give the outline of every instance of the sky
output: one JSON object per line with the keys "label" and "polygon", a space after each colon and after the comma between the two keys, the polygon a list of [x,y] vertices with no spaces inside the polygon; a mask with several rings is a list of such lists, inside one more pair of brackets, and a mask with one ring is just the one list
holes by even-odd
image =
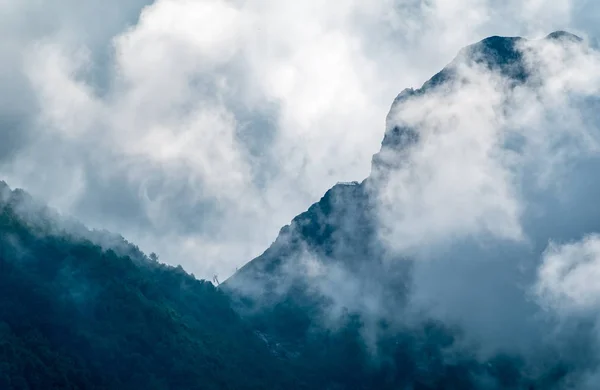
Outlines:
{"label": "sky", "polygon": [[[542,37],[555,30],[568,30],[593,42],[600,37],[600,5],[597,1],[567,0],[494,1],[490,0],[414,0],[340,1],[308,0],[302,2],[214,0],[97,0],[81,1],[0,0],[0,129],[0,178],[44,201],[61,212],[76,217],[90,227],[117,231],[147,252],[156,252],[164,263],[180,264],[201,278],[218,274],[221,280],[266,249],[284,225],[318,199],[337,181],[363,180],[370,172],[372,155],[379,150],[385,128],[385,119],[395,96],[406,87],[417,87],[451,61],[462,47],[492,35]],[[475,215],[465,229],[482,229],[482,217],[511,240],[521,233],[515,219],[520,206],[511,195],[511,188],[476,180],[478,172],[472,172],[474,193],[491,185],[497,197],[476,205],[497,220]],[[558,245],[547,249],[543,273],[551,279],[556,261],[595,247],[599,238],[592,236],[575,247]],[[454,228],[454,214],[441,215],[431,208],[429,226],[438,226],[437,237]],[[476,155],[466,155],[457,164],[477,162],[504,175],[507,170]],[[420,198],[408,188],[407,203],[426,209],[436,197]],[[422,155],[423,170],[439,167],[426,157],[445,145],[433,144]],[[440,193],[451,187],[440,173],[428,193]],[[563,290],[552,289],[557,301],[578,293],[566,283]],[[404,232],[415,242],[430,230],[425,227]],[[461,211],[463,193],[451,193]],[[540,281],[539,293],[550,294]],[[587,304],[584,295],[577,304]]]}

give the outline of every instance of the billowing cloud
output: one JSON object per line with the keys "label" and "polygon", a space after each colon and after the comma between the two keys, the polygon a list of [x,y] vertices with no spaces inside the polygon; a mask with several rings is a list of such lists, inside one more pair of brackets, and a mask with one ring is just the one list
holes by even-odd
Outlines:
{"label": "billowing cloud", "polygon": [[[461,47],[491,35],[542,37],[552,30],[567,29],[594,42],[598,35],[599,5],[590,1],[394,0],[364,1],[357,0],[288,2],[255,0],[57,1],[50,7],[35,1],[0,2],[0,55],[0,175],[14,187],[19,186],[87,224],[119,232],[148,252],[155,251],[168,263],[180,263],[200,277],[225,276],[268,247],[281,227],[338,181],[363,180],[371,171],[371,156],[379,150],[391,101],[400,90],[418,86],[450,61]],[[560,41],[519,42],[530,77],[525,86],[460,57],[451,65],[458,76],[451,85],[408,100],[392,109],[387,125],[419,128],[419,141],[401,153],[402,161],[386,161],[394,167],[378,185],[378,227],[390,253],[413,258],[407,311],[459,326],[484,353],[505,350],[534,354],[547,347],[559,349],[567,359],[583,359],[562,347],[577,338],[577,320],[596,321],[598,292],[591,280],[596,271],[600,214],[596,206],[600,187],[594,180],[599,162],[600,58],[585,44]],[[309,250],[302,253],[304,262],[285,272],[308,274],[314,289],[336,301],[334,317],[345,307],[377,317],[383,314],[411,319],[406,311],[395,310],[376,274],[368,280],[339,264],[325,265]]]}
{"label": "billowing cloud", "polygon": [[[554,29],[570,27],[593,37],[595,25],[584,22],[594,6],[574,1],[498,2],[481,0],[424,2],[387,0],[372,2],[349,0],[334,3],[318,0],[292,4],[270,1],[174,0],[79,3],[63,0],[49,10],[33,1],[4,2],[0,30],[6,38],[0,48],[3,58],[1,77],[2,95],[0,174],[13,186],[21,186],[66,213],[73,214],[90,225],[118,231],[148,251],[157,251],[165,262],[181,263],[200,276],[210,277],[212,273],[227,274],[262,251],[276,236],[278,229],[338,181],[360,180],[369,174],[371,156],[379,149],[389,104],[400,89],[418,85],[448,62],[459,48],[491,34],[540,36]],[[463,225],[464,231],[481,228],[516,238],[520,233],[515,221],[521,210],[506,182],[488,180],[496,174],[509,175],[502,166],[488,162],[486,155],[461,154],[465,164],[489,163],[484,176],[469,177],[469,194],[489,190],[496,198],[472,199],[483,214],[474,215]],[[459,211],[468,208],[463,192],[453,186],[449,196]],[[450,179],[429,167],[433,185],[445,192]],[[454,228],[450,212],[435,233]],[[482,112],[471,123],[488,120],[490,113]],[[426,208],[437,199],[425,197],[420,206]],[[436,153],[440,145],[432,145],[421,153]],[[429,230],[415,230],[415,243]]]}
{"label": "billowing cloud", "polygon": [[421,94],[408,92],[390,112],[388,128],[391,133],[395,127],[409,137],[413,129],[417,135],[397,148],[391,137],[376,161],[377,208],[383,241],[393,251],[414,259],[411,278],[410,309],[447,323],[460,326],[471,341],[480,344],[482,351],[515,350],[523,353],[573,337],[572,329],[562,329],[542,309],[544,305],[571,310],[596,298],[596,289],[589,284],[593,276],[595,235],[574,244],[545,246],[550,242],[569,242],[599,231],[598,214],[594,199],[600,189],[593,179],[600,160],[600,123],[596,116],[600,92],[600,55],[582,42],[567,37],[534,41],[516,41],[516,53],[520,53],[527,77],[522,79],[521,69],[507,69],[508,75],[473,59],[466,49],[449,67],[450,80]]}
{"label": "billowing cloud", "polygon": [[596,155],[600,150],[598,124],[593,117],[594,101],[600,92],[600,55],[584,44],[568,40],[519,41],[528,81],[515,84],[514,76],[507,76],[473,60],[466,50],[446,69],[454,74],[452,81],[417,96],[409,95],[393,107],[388,119],[388,128],[415,129],[419,141],[399,151],[395,148],[384,148],[379,157],[380,163],[398,167],[386,173],[379,196],[380,214],[392,245],[400,246],[399,250],[430,246],[439,240],[451,241],[470,235],[490,234],[503,239],[516,240],[524,239],[521,223],[525,208],[532,206],[528,198],[532,192],[541,190],[558,191],[567,165],[576,160]]}
{"label": "billowing cloud", "polygon": [[556,311],[560,314],[571,314],[583,311],[583,312],[596,311],[600,302],[600,289],[597,282],[600,270],[600,240],[597,233],[586,237],[579,241],[563,244],[551,243],[544,253],[543,259],[538,271],[538,278],[534,290],[541,303],[546,307]]}

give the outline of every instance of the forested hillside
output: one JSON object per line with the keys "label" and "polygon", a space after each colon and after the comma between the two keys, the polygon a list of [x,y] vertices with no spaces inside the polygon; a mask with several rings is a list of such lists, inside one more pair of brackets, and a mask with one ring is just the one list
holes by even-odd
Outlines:
{"label": "forested hillside", "polygon": [[50,211],[35,203],[22,190],[11,191],[2,183],[0,207],[0,389],[237,389],[294,388],[297,384],[254,332],[244,325],[230,308],[228,299],[209,282],[196,280],[181,269],[161,264],[146,257],[132,245],[122,240],[119,246],[121,255],[115,250],[103,248],[83,237],[93,235],[90,231],[75,232],[61,225],[61,221],[49,219]]}

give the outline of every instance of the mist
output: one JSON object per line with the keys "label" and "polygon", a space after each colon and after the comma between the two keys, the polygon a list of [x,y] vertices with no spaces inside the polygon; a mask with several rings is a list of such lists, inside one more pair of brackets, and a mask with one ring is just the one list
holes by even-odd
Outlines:
{"label": "mist", "polygon": [[[457,332],[456,351],[467,351],[481,362],[489,362],[501,355],[518,356],[525,371],[536,373],[560,361],[567,366],[564,388],[591,389],[597,375],[600,341],[597,330],[599,293],[594,281],[598,271],[598,233],[600,217],[596,199],[600,190],[594,179],[600,163],[598,106],[600,102],[600,54],[588,41],[560,31],[542,39],[490,38],[462,50],[454,60],[420,89],[404,90],[395,101],[388,116],[381,151],[373,158],[372,173],[363,183],[340,183],[284,229],[271,247],[227,282],[229,288],[257,300],[259,311],[290,298],[306,305],[297,292],[326,301],[314,322],[334,330],[349,312],[361,315],[363,340],[377,361],[378,341],[391,329],[415,335],[431,320]],[[383,332],[379,321],[388,324]],[[483,383],[480,388],[497,388]]]}
{"label": "mist", "polygon": [[120,232],[148,252],[157,252],[166,263],[179,264],[204,277],[220,274],[222,280],[273,242],[280,228],[322,196],[335,182],[361,180],[369,175],[372,155],[378,151],[385,127],[384,120],[394,96],[406,87],[417,87],[449,62],[460,48],[492,34],[539,37],[557,29],[567,29],[593,40],[598,32],[593,18],[599,7],[588,2],[570,1],[551,2],[441,1],[428,2],[396,1],[327,3],[318,0],[297,5],[258,1],[242,2],[213,0],[197,1],[169,0],[76,4],[61,0],[49,10],[33,1],[3,2],[2,31],[6,39],[2,46],[2,110],[0,174],[11,186],[23,188],[52,206],[97,228]]}

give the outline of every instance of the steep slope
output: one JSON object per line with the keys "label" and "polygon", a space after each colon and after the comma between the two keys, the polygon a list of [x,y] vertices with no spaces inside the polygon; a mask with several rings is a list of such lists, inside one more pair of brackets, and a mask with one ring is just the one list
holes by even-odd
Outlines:
{"label": "steep slope", "polygon": [[[526,83],[528,79],[528,71],[519,46],[526,39],[518,37],[502,37],[494,36],[464,48],[450,64],[417,89],[407,88],[395,98],[390,110],[380,152],[373,157],[372,174],[361,183],[339,183],[325,194],[323,198],[293,220],[291,224],[283,228],[273,245],[263,254],[250,262],[228,281],[227,285],[233,288],[243,288],[245,278],[259,278],[267,275],[272,280],[272,274],[285,267],[286,259],[295,257],[308,247],[319,252],[330,260],[335,259],[360,267],[367,261],[384,256],[380,244],[376,242],[373,211],[376,194],[380,189],[382,177],[406,160],[406,152],[410,146],[419,143],[419,129],[406,126],[401,126],[391,120],[404,103],[437,90],[448,88],[458,77],[457,64],[477,64],[503,76],[515,85]],[[546,40],[581,40],[577,36],[560,31],[547,35]]]}
{"label": "steep slope", "polygon": [[0,181],[0,389],[257,389],[274,388],[287,389],[299,386],[259,338],[238,317],[231,309],[228,299],[209,282],[199,281],[182,270],[161,264],[146,257],[135,247],[123,240],[118,243],[114,236],[109,237],[114,249],[106,249],[95,244],[86,237],[105,238],[103,233],[75,229],[19,190],[12,191]]}
{"label": "steep slope", "polygon": [[[445,97],[479,81],[478,77],[496,82],[496,87],[517,94],[538,88],[540,83],[537,56],[548,42],[560,45],[579,45],[582,39],[565,32],[554,32],[538,42],[515,37],[491,37],[462,50],[454,61],[418,89],[405,89],[393,102],[380,152],[373,157],[371,175],[361,183],[340,183],[327,192],[320,200],[282,229],[271,247],[232,276],[222,287],[236,300],[236,310],[285,353],[290,354],[305,376],[319,378],[321,382],[342,389],[366,388],[465,389],[534,389],[575,388],[580,372],[596,365],[592,345],[580,340],[571,344],[579,347],[576,358],[556,347],[544,344],[531,356],[497,350],[482,357],[472,339],[464,337],[465,330],[413,310],[421,310],[407,305],[414,287],[413,253],[428,252],[428,248],[394,250],[403,243],[391,242],[387,230],[394,228],[394,214],[381,206],[382,198],[394,189],[389,178],[406,167],[410,171],[412,149],[428,141],[422,139],[425,133],[418,123],[425,123],[426,119],[415,119],[407,109],[431,96]],[[518,264],[505,261],[501,256],[514,257],[541,256],[545,245],[553,236],[545,235],[553,217],[537,213],[524,226],[538,218],[532,237],[541,238],[533,251],[526,245],[507,243],[505,237],[480,244],[467,235],[459,240],[446,256],[486,256],[492,259],[487,266],[492,269],[505,263],[508,270],[497,271],[495,283],[523,271]],[[529,310],[530,298],[524,297],[520,286],[510,290]],[[477,280],[465,280],[453,283],[473,284],[472,296],[477,295]],[[335,348],[344,343],[353,346],[353,353]],[[582,339],[588,338],[588,325],[580,324]],[[554,204],[554,209],[570,211],[569,205]],[[506,147],[519,151],[522,145],[507,142]],[[507,110],[502,99],[493,110]],[[400,218],[410,210],[394,210]],[[521,310],[521,302],[506,301]],[[527,177],[521,187],[530,191]],[[456,263],[459,270],[465,260],[458,258]],[[469,265],[469,273],[481,265]],[[440,129],[451,124],[435,123]],[[397,234],[391,240],[403,240]],[[392,225],[382,224],[382,218]]]}

